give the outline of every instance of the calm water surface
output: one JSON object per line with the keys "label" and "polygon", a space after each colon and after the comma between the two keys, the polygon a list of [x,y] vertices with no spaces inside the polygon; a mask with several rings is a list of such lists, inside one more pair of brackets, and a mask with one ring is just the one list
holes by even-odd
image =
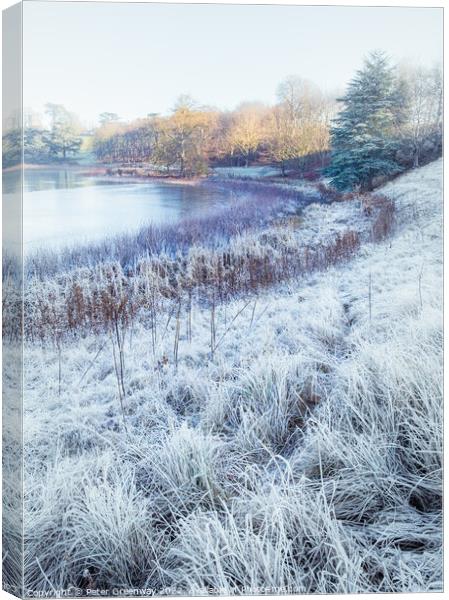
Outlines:
{"label": "calm water surface", "polygon": [[[199,186],[153,182],[145,183],[123,182],[118,177],[108,180],[88,176],[74,170],[31,170],[25,170],[23,207],[24,243],[26,251],[44,247],[55,248],[103,238],[112,235],[135,230],[147,223],[163,224],[177,221],[185,217],[195,217],[221,205],[229,199],[228,192],[216,189],[212,190]],[[3,177],[4,192],[13,192],[17,184],[17,174],[5,173]]]}

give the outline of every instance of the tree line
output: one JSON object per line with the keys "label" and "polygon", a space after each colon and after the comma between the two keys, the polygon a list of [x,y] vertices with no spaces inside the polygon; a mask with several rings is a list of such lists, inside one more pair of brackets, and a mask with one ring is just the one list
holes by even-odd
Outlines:
{"label": "tree line", "polygon": [[[346,92],[340,99],[325,93],[313,83],[297,76],[288,77],[278,86],[276,103],[271,106],[255,102],[242,104],[232,111],[223,111],[200,104],[188,96],[181,96],[168,115],[151,114],[131,122],[122,122],[116,113],[101,113],[98,127],[90,135],[93,157],[98,161],[123,167],[143,167],[183,178],[206,174],[211,167],[262,164],[277,165],[284,176],[293,173],[297,176],[313,179],[324,173],[339,190],[355,189],[370,190],[384,178],[436,158],[442,151],[442,75],[440,67],[422,67],[404,64],[392,65],[384,52],[372,52],[347,86]],[[82,144],[81,128],[77,117],[60,105],[48,104],[46,110],[49,124],[47,128],[26,125],[24,129],[24,156],[27,163],[61,161],[79,157]],[[20,131],[11,131],[4,138],[4,166],[20,162]]]}
{"label": "tree line", "polygon": [[317,86],[298,77],[290,77],[278,87],[278,103],[272,107],[259,103],[243,103],[233,111],[221,111],[200,105],[188,96],[180,96],[169,116],[150,115],[146,118],[125,124],[119,122],[117,116],[109,113],[95,134],[94,151],[99,160],[107,162],[121,162],[125,164],[148,163],[163,171],[177,173],[182,177],[206,173],[210,165],[247,166],[252,163],[278,163],[284,174],[288,168],[302,169],[312,158],[322,166],[329,149],[329,130],[330,120],[335,109],[335,101],[322,93]]}
{"label": "tree line", "polygon": [[350,82],[343,97],[337,99],[325,94],[313,83],[295,76],[288,78],[278,86],[276,104],[272,106],[246,102],[233,111],[222,112],[198,105],[189,97],[180,97],[169,116],[152,115],[133,123],[121,124],[114,114],[105,120],[95,134],[94,150],[99,160],[127,164],[149,163],[155,167],[182,177],[206,173],[211,165],[245,166],[264,163],[277,165],[284,176],[290,173],[312,179],[321,174],[328,176],[335,188],[342,190],[355,189],[370,190],[383,180],[407,168],[416,167],[439,156],[442,150],[442,73],[439,67],[422,67],[404,64],[393,66],[383,52],[378,51],[370,54]]}

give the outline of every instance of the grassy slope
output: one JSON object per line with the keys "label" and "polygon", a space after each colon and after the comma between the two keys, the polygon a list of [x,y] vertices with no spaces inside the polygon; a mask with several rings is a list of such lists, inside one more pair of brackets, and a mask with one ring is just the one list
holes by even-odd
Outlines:
{"label": "grassy slope", "polygon": [[[69,581],[80,585],[176,587],[183,590],[209,585],[227,589],[285,587],[297,592],[420,591],[441,589],[441,540],[442,262],[442,161],[438,161],[389,183],[383,190],[397,201],[398,223],[396,234],[384,243],[364,246],[355,261],[261,296],[236,316],[245,302],[235,302],[219,309],[217,339],[221,339],[213,361],[209,358],[210,314],[197,309],[193,316],[193,340],[189,343],[182,322],[178,370],[172,365],[174,322],[152,358],[150,333],[139,325],[125,342],[128,436],[123,428],[108,340],[89,338],[63,351],[62,394],[58,397],[58,366],[52,349],[27,348],[26,389],[28,588],[66,587]],[[307,208],[304,223],[310,223],[324,213],[314,206]],[[82,380],[83,374],[100,348],[100,353]]]}

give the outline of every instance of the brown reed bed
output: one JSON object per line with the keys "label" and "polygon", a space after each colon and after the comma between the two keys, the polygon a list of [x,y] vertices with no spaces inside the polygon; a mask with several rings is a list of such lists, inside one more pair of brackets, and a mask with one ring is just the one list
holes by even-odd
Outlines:
{"label": "brown reed bed", "polygon": [[[123,266],[119,260],[102,261],[95,265],[78,268],[43,279],[37,275],[26,279],[24,289],[24,338],[33,341],[52,340],[58,348],[63,339],[94,332],[112,332],[120,345],[120,327],[124,331],[138,315],[149,322],[154,344],[156,316],[161,313],[183,312],[191,310],[192,302],[212,308],[217,304],[242,296],[254,295],[271,286],[322,270],[354,256],[361,244],[360,233],[350,228],[325,243],[301,245],[295,233],[287,228],[276,227],[254,232],[244,232],[220,247],[192,244],[186,252],[171,253],[162,252],[135,259],[133,267]],[[375,242],[384,239],[394,227],[394,204],[383,195],[369,195],[360,198],[363,212],[371,217],[370,239]],[[18,288],[6,282],[3,300],[4,316],[4,334],[12,339],[18,335],[16,324],[21,312]]]}

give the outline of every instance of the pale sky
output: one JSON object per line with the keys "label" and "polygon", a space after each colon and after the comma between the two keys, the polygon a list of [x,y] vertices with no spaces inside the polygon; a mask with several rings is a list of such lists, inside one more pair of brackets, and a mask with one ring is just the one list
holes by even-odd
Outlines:
{"label": "pale sky", "polygon": [[277,85],[287,76],[295,74],[314,81],[325,90],[343,89],[368,52],[375,49],[384,49],[395,62],[407,58],[422,65],[442,60],[443,34],[443,9],[436,8],[228,5],[208,5],[50,2],[24,1],[24,106],[41,111],[46,102],[61,103],[88,122],[95,123],[100,112],[117,112],[125,120],[152,113],[167,113],[179,95],[187,93],[202,103],[224,109],[234,107],[242,101],[274,102]]}

